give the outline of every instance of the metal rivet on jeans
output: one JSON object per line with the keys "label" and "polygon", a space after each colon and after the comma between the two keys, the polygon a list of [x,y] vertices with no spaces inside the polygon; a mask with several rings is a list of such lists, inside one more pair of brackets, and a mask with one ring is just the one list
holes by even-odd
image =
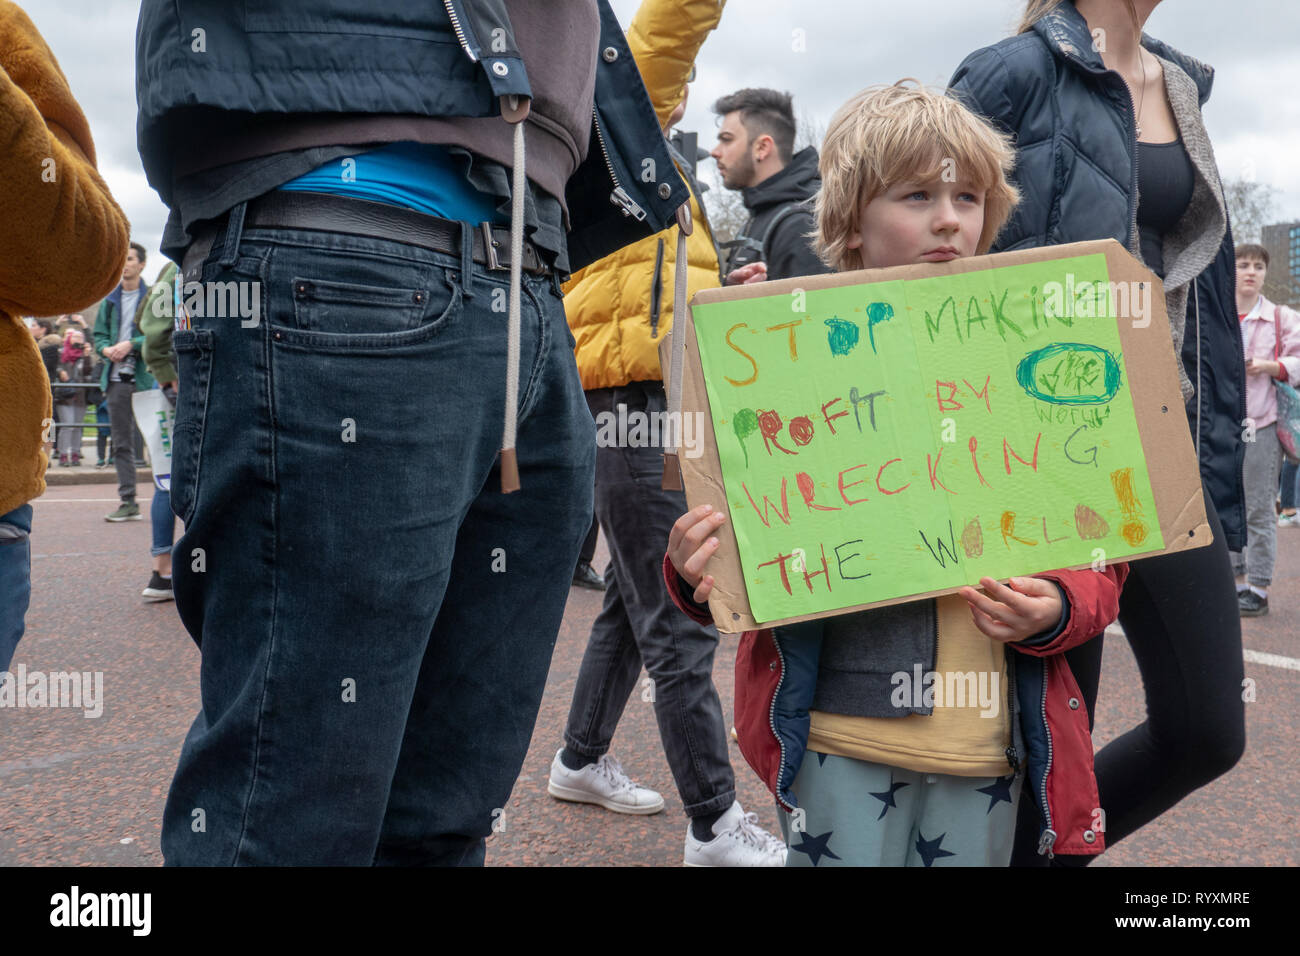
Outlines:
{"label": "metal rivet on jeans", "polygon": [[421,291],[415,291],[413,294],[413,300],[415,304],[422,304],[424,300],[424,293]]}
{"label": "metal rivet on jeans", "polygon": [[309,287],[308,283],[304,282],[298,282],[295,287],[295,294],[299,297],[303,297],[308,293]]}
{"label": "metal rivet on jeans", "polygon": [[613,63],[617,60],[619,53],[617,49],[612,46],[608,46],[603,50],[602,55],[604,60],[609,63]]}
{"label": "metal rivet on jeans", "polygon": [[507,75],[509,71],[507,64],[501,61],[495,61],[492,65],[493,72],[497,75],[503,77]]}
{"label": "metal rivet on jeans", "polygon": [[1077,698],[1071,697],[1068,701],[1068,706],[1073,710],[1078,710],[1080,703]]}
{"label": "metal rivet on jeans", "polygon": [[658,188],[658,195],[663,199],[668,199],[671,193],[671,187],[666,183],[662,183]]}
{"label": "metal rivet on jeans", "polygon": [[1082,835],[1083,840],[1087,843],[1091,844],[1096,841],[1096,835],[1093,830],[1085,830]]}

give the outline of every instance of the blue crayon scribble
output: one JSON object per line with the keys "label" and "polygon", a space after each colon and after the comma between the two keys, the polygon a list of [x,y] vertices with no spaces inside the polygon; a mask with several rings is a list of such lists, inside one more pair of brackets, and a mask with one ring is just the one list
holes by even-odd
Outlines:
{"label": "blue crayon scribble", "polygon": [[828,345],[833,356],[845,356],[858,344],[860,336],[859,328],[856,323],[835,317],[825,320],[825,324],[828,328]]}
{"label": "blue crayon scribble", "polygon": [[1029,396],[1047,403],[1059,405],[1101,405],[1110,401],[1118,392],[1122,379],[1121,365],[1114,355],[1099,346],[1077,343],[1056,343],[1027,354],[1017,366],[1016,381]]}
{"label": "blue crayon scribble", "polygon": [[877,350],[874,338],[874,327],[879,323],[890,320],[894,316],[894,311],[891,305],[881,302],[874,302],[867,305],[869,339],[874,354]]}

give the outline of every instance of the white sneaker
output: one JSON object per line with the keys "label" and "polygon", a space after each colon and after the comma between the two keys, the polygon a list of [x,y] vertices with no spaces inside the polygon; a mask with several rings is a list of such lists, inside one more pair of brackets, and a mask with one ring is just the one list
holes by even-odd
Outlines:
{"label": "white sneaker", "polygon": [[1295,514],[1289,515],[1279,515],[1277,523],[1279,527],[1300,527],[1300,511]]}
{"label": "white sneaker", "polygon": [[560,759],[561,749],[553,760],[547,790],[550,795],[561,800],[599,805],[611,811],[630,814],[653,814],[662,811],[665,802],[658,792],[636,785],[626,774],[617,760],[608,754],[603,755],[596,763],[588,765],[579,770],[569,770]]}
{"label": "white sneaker", "polygon": [[787,849],[783,842],[758,826],[757,814],[744,812],[739,802],[734,802],[724,815],[713,824],[714,839],[705,843],[695,838],[689,824],[685,844],[685,865],[702,867],[739,866],[758,866],[777,867],[785,865]]}

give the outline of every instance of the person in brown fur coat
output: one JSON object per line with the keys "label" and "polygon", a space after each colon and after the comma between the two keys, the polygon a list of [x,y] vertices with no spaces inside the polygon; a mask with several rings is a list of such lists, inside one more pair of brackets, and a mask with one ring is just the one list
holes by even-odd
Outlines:
{"label": "person in brown fur coat", "polygon": [[120,279],[128,244],[128,222],[96,170],[94,148],[88,125],[53,54],[25,12],[14,3],[0,0],[0,143],[4,143],[4,176],[0,178],[0,206],[5,212],[5,228],[0,231],[0,671],[6,671],[21,634],[30,595],[30,558],[31,500],[44,493],[47,458],[44,445],[52,436],[53,413],[49,379],[35,340],[22,321],[21,315],[54,315],[82,309],[107,294]]}

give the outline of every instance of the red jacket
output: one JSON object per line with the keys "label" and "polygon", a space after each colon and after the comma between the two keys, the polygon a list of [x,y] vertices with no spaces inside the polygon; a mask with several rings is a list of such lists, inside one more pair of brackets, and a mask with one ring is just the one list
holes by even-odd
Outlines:
{"label": "red jacket", "polygon": [[[1099,854],[1105,849],[1087,709],[1063,653],[1100,635],[1118,613],[1119,596],[1129,568],[1123,562],[1098,571],[1054,571],[1036,575],[1058,583],[1069,606],[1066,624],[1052,641],[1040,646],[1007,644],[1008,674],[1013,686],[1013,745],[1008,756],[1016,766],[1024,764],[1028,777],[1026,795],[1036,801],[1040,815],[1039,853]],[[735,722],[742,754],[785,809],[794,810],[795,802],[789,789],[802,761],[807,742],[808,722],[805,715],[811,707],[816,680],[816,654],[780,639],[771,628],[742,633],[736,659]],[[685,613],[702,624],[713,623],[707,611],[680,593],[676,569],[665,555],[663,576],[675,603]]]}

